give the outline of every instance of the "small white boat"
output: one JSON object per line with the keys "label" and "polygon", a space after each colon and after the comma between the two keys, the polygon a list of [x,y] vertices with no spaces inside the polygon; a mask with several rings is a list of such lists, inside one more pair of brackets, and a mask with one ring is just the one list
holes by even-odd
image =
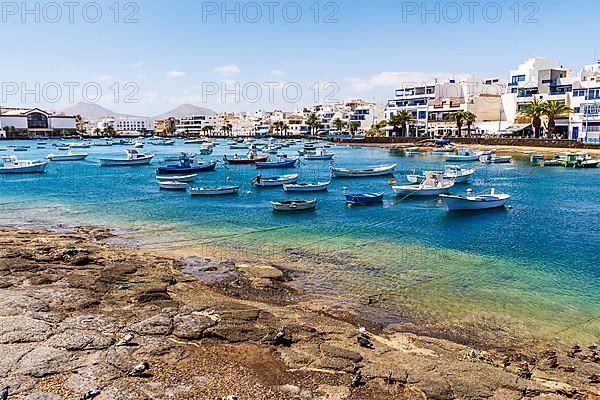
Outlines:
{"label": "small white boat", "polygon": [[70,143],[67,145],[71,148],[89,148],[93,145],[91,143],[87,142],[73,142],[75,143]]}
{"label": "small white boat", "polygon": [[335,154],[331,152],[324,148],[320,148],[316,150],[314,154],[307,154],[304,156],[305,160],[331,160]]}
{"label": "small white boat", "polygon": [[69,161],[77,161],[84,160],[88,155],[88,153],[78,153],[70,152],[70,151],[66,154],[54,154],[52,153],[47,155],[46,158],[52,161],[58,162]]}
{"label": "small white boat", "polygon": [[469,168],[465,169],[460,166],[456,165],[446,165],[445,168],[443,177],[446,179],[452,180],[456,183],[467,183],[472,175],[477,171],[473,168]]}
{"label": "small white boat", "polygon": [[70,149],[70,147],[68,146],[59,146],[58,145],[57,150],[62,151],[69,151]]}
{"label": "small white boat", "polygon": [[408,147],[403,149],[406,156],[410,156],[419,155],[420,153],[419,148],[417,147]]}
{"label": "small white boat", "polygon": [[298,179],[299,174],[292,174],[284,175],[276,177],[269,178],[265,178],[260,174],[255,177],[253,181],[253,185],[260,187],[268,187],[281,186],[285,184],[289,184],[296,183]]}
{"label": "small white boat", "polygon": [[102,166],[119,166],[142,165],[149,165],[155,155],[154,154],[146,155],[141,153],[134,149],[125,149],[127,156],[126,158],[100,158],[99,161]]}
{"label": "small white boat", "polygon": [[317,199],[310,200],[293,200],[277,202],[273,201],[271,203],[274,211],[300,211],[311,210],[316,209]]}
{"label": "small white boat", "polygon": [[144,147],[144,143],[140,141],[135,141],[133,145],[134,148],[142,148]]}
{"label": "small white boat", "polygon": [[481,210],[497,208],[505,206],[511,196],[507,194],[496,194],[495,189],[491,189],[491,193],[471,196],[458,196],[443,194],[440,195],[447,207],[449,211],[454,211]]}
{"label": "small white boat", "polygon": [[331,183],[331,180],[326,182],[307,183],[285,184],[283,186],[283,190],[287,192],[311,192],[326,191]]}
{"label": "small white boat", "polygon": [[239,192],[240,186],[222,186],[218,187],[190,187],[189,190],[190,195],[195,196],[208,196],[225,195],[236,194]]}
{"label": "small white boat", "polygon": [[455,151],[455,147],[451,145],[447,144],[449,145],[445,145],[442,147],[438,147],[432,150],[431,153],[433,155],[445,155],[449,153],[453,153]]}
{"label": "small white boat", "polygon": [[353,169],[337,168],[332,165],[330,167],[332,177],[368,177],[381,176],[393,174],[397,164],[392,164],[390,165],[384,165],[375,167],[360,169]]}
{"label": "small white boat", "polygon": [[113,142],[109,140],[105,141],[102,141],[95,143],[95,146],[105,147],[112,146],[113,144]]}
{"label": "small white boat", "polygon": [[203,141],[205,140],[196,138],[194,139],[189,139],[184,141],[184,144],[199,144],[205,142]]}
{"label": "small white boat", "polygon": [[0,174],[10,174],[33,173],[40,173],[45,172],[48,162],[42,161],[22,160],[18,160],[16,156],[2,156],[0,159]]}
{"label": "small white boat", "polygon": [[183,175],[179,176],[175,175],[157,175],[156,178],[159,181],[167,181],[188,182],[192,182],[196,179],[199,174],[191,174],[187,175]]}
{"label": "small white boat", "polygon": [[488,155],[484,155],[480,156],[480,162],[484,164],[492,164],[511,163],[512,161],[512,156],[494,156],[490,154]]}
{"label": "small white boat", "polygon": [[416,196],[420,197],[427,196],[435,196],[446,193],[454,186],[454,182],[444,179],[442,172],[435,172],[429,171],[425,173],[425,178],[423,182],[414,184],[395,186],[391,187],[397,196]]}
{"label": "small white boat", "polygon": [[474,161],[478,161],[482,153],[482,152],[467,148],[459,148],[456,155],[447,155],[445,159],[448,162],[457,162]]}
{"label": "small white boat", "polygon": [[161,189],[170,190],[186,190],[188,187],[188,183],[184,182],[176,181],[170,180],[172,181],[163,180],[158,182],[159,186]]}
{"label": "small white boat", "polygon": [[5,147],[0,147],[0,151],[5,151],[8,149]]}

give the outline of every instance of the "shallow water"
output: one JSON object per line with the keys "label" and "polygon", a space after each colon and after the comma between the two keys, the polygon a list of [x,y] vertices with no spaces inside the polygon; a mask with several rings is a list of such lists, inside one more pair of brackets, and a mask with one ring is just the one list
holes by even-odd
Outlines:
{"label": "shallow water", "polygon": [[[525,337],[590,342],[598,339],[600,310],[600,294],[596,287],[600,276],[600,205],[598,201],[600,169],[586,170],[534,167],[521,160],[508,165],[483,165],[471,163],[479,170],[470,185],[457,185],[451,192],[459,194],[470,186],[476,193],[492,187],[512,195],[511,208],[478,213],[450,214],[438,199],[396,199],[387,182],[389,178],[335,179],[327,193],[286,194],[280,188],[254,189],[250,182],[257,172],[252,166],[218,166],[217,171],[200,175],[197,185],[235,183],[243,186],[240,196],[211,198],[191,198],[187,193],[160,191],[153,175],[158,161],[147,167],[100,167],[94,159],[101,155],[118,155],[122,146],[77,149],[91,154],[85,162],[52,163],[44,175],[0,176],[0,220],[6,224],[46,223],[97,224],[118,228],[119,232],[156,249],[207,252],[223,246],[232,258],[255,258],[290,264],[302,272],[302,287],[340,308],[350,308],[370,295],[381,294],[393,310],[380,317],[387,322],[401,321],[406,316],[426,319],[442,327],[490,325]],[[332,147],[338,165],[353,167],[398,163],[396,178],[401,183],[405,172],[444,168],[443,156],[400,157],[385,149]],[[317,211],[298,214],[272,213],[270,200],[315,197],[319,199]],[[344,186],[353,191],[386,191],[384,205],[347,208],[342,193]],[[328,180],[328,161],[305,161],[298,169],[301,181]],[[155,152],[160,160],[167,153],[196,150],[198,145],[183,145],[180,140],[175,147],[156,147],[146,144],[145,152]],[[35,149],[35,142],[20,142],[33,147],[29,152],[15,153],[22,159],[37,159],[55,151],[50,140],[45,149]],[[207,160],[237,153],[222,142]],[[264,176],[288,173],[292,170],[263,170]],[[0,147],[20,143],[3,141]],[[285,149],[290,154],[300,147]]]}

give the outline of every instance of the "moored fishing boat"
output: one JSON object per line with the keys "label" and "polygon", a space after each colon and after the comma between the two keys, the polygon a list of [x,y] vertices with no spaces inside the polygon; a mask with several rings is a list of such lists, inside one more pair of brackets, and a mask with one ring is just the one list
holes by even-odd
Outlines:
{"label": "moored fishing boat", "polygon": [[454,186],[454,182],[449,180],[444,179],[442,172],[429,171],[425,173],[425,178],[423,182],[414,184],[394,186],[392,188],[397,196],[416,196],[420,197],[427,196],[436,196],[440,194],[448,193],[450,189]]}
{"label": "moored fishing boat", "polygon": [[491,193],[471,196],[459,196],[443,194],[440,195],[447,207],[449,211],[466,211],[490,209],[504,207],[511,197],[507,194],[496,194],[495,189],[491,189]]}
{"label": "moored fishing boat", "polygon": [[156,175],[156,179],[159,181],[169,181],[188,182],[192,182],[197,178],[199,174],[190,174],[188,175]]}
{"label": "moored fishing boat", "polygon": [[255,163],[257,169],[262,169],[285,168],[290,168],[295,167],[296,163],[298,162],[298,158],[294,158],[288,159],[287,156],[279,156],[276,161],[261,161]]}
{"label": "moored fishing boat", "polygon": [[174,180],[170,181],[164,180],[162,180],[158,182],[159,186],[161,189],[170,190],[187,190],[188,184],[189,183]]}
{"label": "moored fishing boat", "polygon": [[274,177],[264,178],[260,173],[252,181],[253,185],[260,187],[268,187],[281,186],[287,184],[296,183],[298,179],[299,174],[291,174]]}
{"label": "moored fishing boat", "polygon": [[384,192],[374,193],[349,193],[348,188],[344,188],[344,196],[347,202],[351,204],[362,205],[369,205],[381,203],[383,202]]}
{"label": "moored fishing boat", "polygon": [[596,159],[594,159],[586,153],[581,153],[577,158],[574,165],[575,168],[597,168],[600,163],[600,160]]}
{"label": "moored fishing boat", "polygon": [[46,159],[57,162],[58,161],[77,161],[84,160],[88,155],[88,153],[78,153],[70,152],[70,151],[66,154],[55,154],[51,153],[46,156]]}
{"label": "moored fishing boat", "polygon": [[283,184],[283,190],[287,192],[311,192],[326,191],[331,183],[330,181],[325,182],[305,183]]}
{"label": "moored fishing boat", "polygon": [[198,154],[203,155],[209,155],[213,153],[213,146],[209,144],[202,144],[200,147]]}
{"label": "moored fishing boat", "polygon": [[151,144],[155,146],[173,146],[175,143],[175,141],[171,139],[154,139],[150,141]]}
{"label": "moored fishing boat", "polygon": [[313,210],[316,208],[317,200],[315,199],[310,200],[298,200],[278,201],[280,202],[274,201],[271,202],[273,210],[276,211],[300,211]]}
{"label": "moored fishing boat", "polygon": [[460,148],[457,150],[457,154],[453,155],[447,155],[444,159],[448,162],[457,162],[474,161],[478,161],[482,153],[482,152],[467,148]]}
{"label": "moored fishing boat", "polygon": [[392,175],[397,165],[398,164],[392,164],[390,165],[383,165],[375,167],[366,168],[360,169],[355,169],[337,168],[330,164],[331,177],[370,177]]}
{"label": "moored fishing boat", "polygon": [[189,191],[190,195],[195,196],[208,196],[225,195],[236,194],[239,192],[240,186],[233,185],[231,186],[205,187],[190,187],[188,191]]}
{"label": "moored fishing boat", "polygon": [[29,150],[29,146],[15,146],[13,149],[14,152],[25,152]]}
{"label": "moored fishing boat", "polygon": [[151,162],[155,155],[154,154],[146,155],[141,153],[134,149],[126,149],[125,152],[127,154],[126,158],[99,158],[101,166],[120,166],[143,165],[147,165]]}
{"label": "moored fishing boat", "polygon": [[252,152],[248,152],[246,158],[241,158],[236,155],[230,158],[226,156],[222,157],[224,161],[231,164],[254,164],[257,162],[264,162],[268,160],[268,156],[257,156],[256,152],[250,151]]}
{"label": "moored fishing boat", "polygon": [[201,172],[206,172],[215,170],[217,164],[217,160],[213,160],[208,162],[189,157],[187,154],[183,153],[179,156],[179,163],[164,166],[160,166],[156,169],[158,174],[187,174]]}
{"label": "moored fishing boat", "polygon": [[133,143],[133,147],[136,148],[142,148],[144,147],[144,143],[138,140]]}
{"label": "moored fishing boat", "polygon": [[489,154],[484,155],[480,156],[480,162],[484,164],[494,164],[511,163],[512,161],[512,156],[496,156]]}
{"label": "moored fishing boat", "polygon": [[[454,183],[467,183],[472,175],[477,171],[473,168],[464,169],[460,166],[456,165],[446,165],[444,171],[428,171],[436,173],[442,174],[443,179],[454,181]],[[411,174],[407,175],[407,180],[411,183],[422,183],[426,178],[425,173],[422,175]]]}
{"label": "moored fishing boat", "polygon": [[71,148],[89,148],[93,145],[89,142],[72,142],[74,143],[70,143],[67,145]]}
{"label": "moored fishing boat", "polygon": [[0,156],[0,174],[12,174],[35,173],[40,173],[45,172],[48,162],[43,161],[27,160],[20,160],[15,156]]}
{"label": "moored fishing boat", "polygon": [[320,148],[316,150],[314,154],[308,154],[304,156],[305,160],[331,160],[335,154],[331,152],[330,152],[324,148]]}

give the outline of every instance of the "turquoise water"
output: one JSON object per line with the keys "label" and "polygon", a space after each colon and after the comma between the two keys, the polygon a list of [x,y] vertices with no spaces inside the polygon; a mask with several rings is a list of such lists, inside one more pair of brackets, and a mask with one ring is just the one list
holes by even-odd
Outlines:
{"label": "turquoise water", "polygon": [[[521,160],[509,165],[473,165],[479,170],[470,185],[456,185],[452,193],[462,193],[469,186],[476,192],[493,188],[512,195],[511,208],[472,214],[449,214],[439,199],[396,199],[387,182],[389,178],[335,179],[328,192],[317,194],[285,194],[281,188],[255,189],[250,184],[257,171],[251,166],[219,166],[215,172],[202,174],[197,185],[241,183],[242,193],[235,197],[191,198],[187,193],[160,191],[154,177],[154,169],[164,154],[196,150],[198,145],[183,145],[180,140],[175,147],[155,147],[147,144],[144,151],[156,153],[158,160],[148,167],[101,168],[95,160],[99,155],[118,155],[122,146],[100,147],[76,150],[91,153],[85,162],[51,164],[46,175],[0,176],[0,220],[7,224],[100,224],[116,228],[123,234],[159,250],[176,250],[214,254],[216,248],[226,248],[228,257],[278,262],[301,271],[301,286],[318,299],[340,308],[359,308],[367,296],[382,294],[387,308],[378,317],[387,322],[426,321],[440,328],[457,329],[483,326],[533,338],[594,341],[600,328],[600,294],[597,288],[600,271],[600,206],[598,185],[600,169],[586,170],[534,167]],[[403,182],[403,173],[443,167],[443,156],[402,157],[385,149],[332,147],[338,165],[353,167],[398,163],[396,179]],[[271,211],[270,200],[318,197],[317,211],[299,214],[276,214]],[[346,185],[352,191],[386,191],[384,205],[347,208],[341,192]],[[328,161],[306,161],[297,169],[302,181],[328,179]],[[38,159],[55,150],[49,141],[45,149],[35,149],[35,142],[20,142],[32,147],[31,151],[15,154],[24,159]],[[203,157],[222,159],[222,154],[244,153],[221,142],[213,155]],[[264,176],[293,172],[284,170],[262,170]],[[285,149],[289,154],[298,150],[298,146]],[[3,141],[0,146],[19,144]],[[11,149],[0,154],[13,154]]]}

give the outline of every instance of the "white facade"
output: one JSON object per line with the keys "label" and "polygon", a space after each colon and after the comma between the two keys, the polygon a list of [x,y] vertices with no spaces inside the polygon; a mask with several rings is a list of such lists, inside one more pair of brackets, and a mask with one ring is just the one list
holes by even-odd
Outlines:
{"label": "white facade", "polygon": [[176,127],[179,134],[183,133],[187,133],[191,135],[200,135],[204,133],[202,130],[204,127],[211,126],[215,128],[215,130],[219,129],[219,118],[215,115],[195,115],[191,116],[187,116],[180,119]]}
{"label": "white facade", "polygon": [[75,132],[77,127],[75,116],[67,116],[60,114],[55,114],[39,109],[2,108],[0,118],[0,129],[9,128],[14,128],[15,132],[21,134],[25,132],[31,135],[48,135],[59,134],[63,131]]}

